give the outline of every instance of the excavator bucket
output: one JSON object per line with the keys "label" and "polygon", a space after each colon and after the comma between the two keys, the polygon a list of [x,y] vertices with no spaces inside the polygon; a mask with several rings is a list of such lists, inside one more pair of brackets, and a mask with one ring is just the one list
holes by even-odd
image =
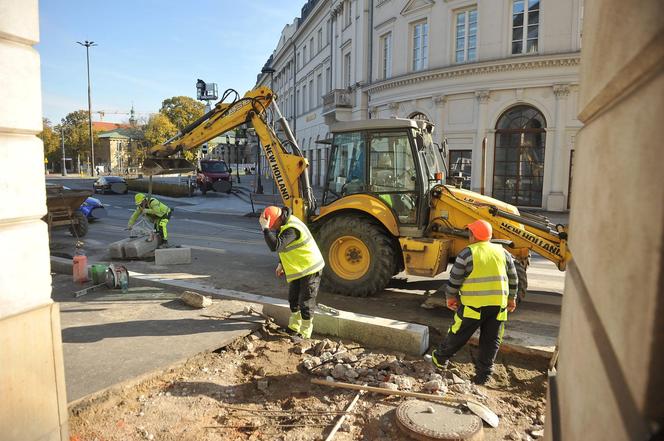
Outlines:
{"label": "excavator bucket", "polygon": [[143,163],[142,172],[145,175],[151,176],[158,175],[184,173],[188,173],[196,169],[195,165],[183,158],[146,158]]}

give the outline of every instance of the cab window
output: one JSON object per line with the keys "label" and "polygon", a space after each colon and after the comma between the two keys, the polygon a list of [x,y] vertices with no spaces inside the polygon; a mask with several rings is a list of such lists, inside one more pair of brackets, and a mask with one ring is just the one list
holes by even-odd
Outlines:
{"label": "cab window", "polygon": [[378,195],[397,215],[401,223],[411,224],[416,222],[417,212],[416,178],[417,174],[408,132],[403,132],[381,132],[369,134],[370,167],[370,190]]}
{"label": "cab window", "polygon": [[366,192],[366,165],[365,146],[363,133],[359,132],[352,132],[348,133],[342,133],[335,135],[333,148],[331,153],[328,174],[327,188],[332,197],[329,199],[333,200],[346,195]]}

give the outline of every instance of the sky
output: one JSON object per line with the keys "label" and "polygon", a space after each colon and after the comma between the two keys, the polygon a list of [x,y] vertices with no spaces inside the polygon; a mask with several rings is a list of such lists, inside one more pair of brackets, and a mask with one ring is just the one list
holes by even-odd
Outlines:
{"label": "sky", "polygon": [[[86,50],[77,41],[91,40],[99,45],[90,49],[90,61],[93,111],[107,111],[102,121],[117,122],[127,121],[128,116],[109,112],[128,112],[133,104],[139,118],[148,118],[150,113],[158,112],[163,99],[180,95],[196,97],[195,83],[198,78],[218,84],[219,95],[228,88],[234,88],[242,95],[254,86],[257,75],[277,45],[283,27],[299,15],[305,0],[115,0],[111,1],[89,0],[40,0],[40,42],[36,47],[41,57],[43,115],[56,125],[69,112],[87,108]],[[93,121],[99,121],[101,116],[93,113]]]}

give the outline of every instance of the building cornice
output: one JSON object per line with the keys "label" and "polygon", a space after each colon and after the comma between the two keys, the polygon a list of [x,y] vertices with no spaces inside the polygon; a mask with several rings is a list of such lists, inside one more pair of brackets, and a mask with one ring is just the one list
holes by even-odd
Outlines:
{"label": "building cornice", "polygon": [[431,81],[435,80],[507,72],[564,67],[572,67],[580,65],[580,52],[570,54],[530,57],[519,57],[469,64],[449,66],[448,67],[412,73],[368,85],[362,90],[366,92],[378,92],[425,81]]}

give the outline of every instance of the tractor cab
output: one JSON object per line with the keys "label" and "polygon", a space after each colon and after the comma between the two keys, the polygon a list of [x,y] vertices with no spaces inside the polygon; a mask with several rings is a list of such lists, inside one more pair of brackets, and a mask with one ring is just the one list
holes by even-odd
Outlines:
{"label": "tractor cab", "polygon": [[433,142],[432,137],[433,125],[425,121],[405,119],[373,119],[375,120],[354,121],[337,123],[331,127],[333,137],[327,174],[327,180],[322,201],[323,207],[334,203],[345,197],[358,194],[368,195],[381,202],[391,210],[400,227],[413,227],[420,230],[428,223],[429,191],[434,185],[442,183],[445,168],[442,152]]}

